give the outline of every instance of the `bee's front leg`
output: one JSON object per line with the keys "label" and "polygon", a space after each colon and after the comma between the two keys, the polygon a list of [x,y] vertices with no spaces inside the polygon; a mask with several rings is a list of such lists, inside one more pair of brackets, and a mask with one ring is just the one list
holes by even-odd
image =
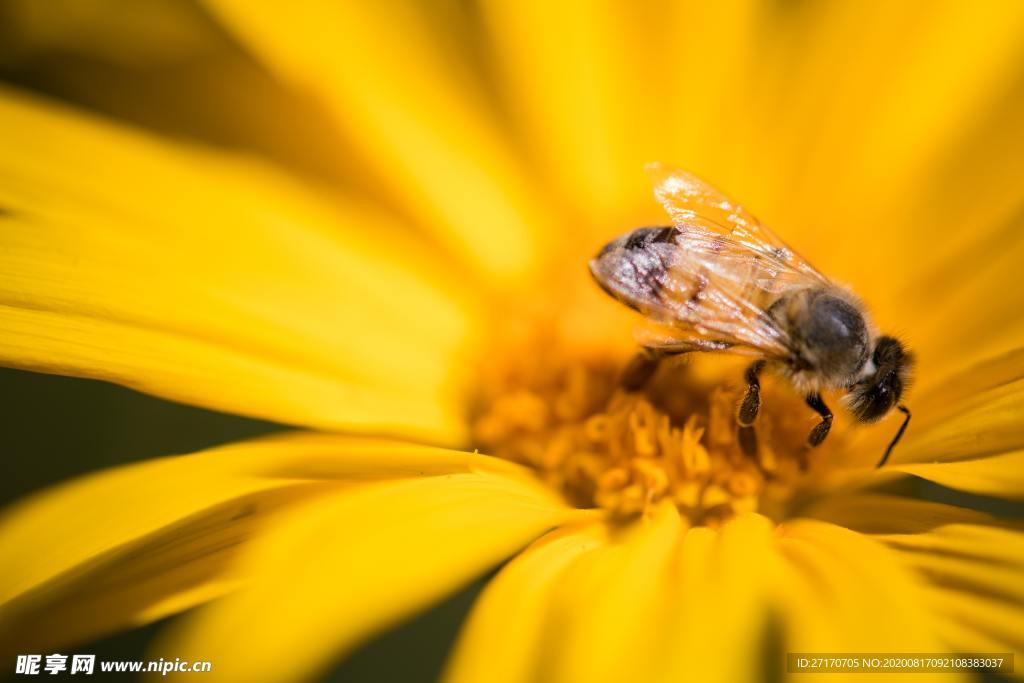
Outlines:
{"label": "bee's front leg", "polygon": [[812,394],[806,398],[807,405],[816,411],[822,417],[821,422],[814,427],[810,433],[807,440],[807,447],[814,448],[820,445],[824,441],[828,434],[833,420],[833,415],[831,411],[824,402],[820,394]]}
{"label": "bee's front leg", "polygon": [[766,361],[762,359],[755,362],[749,366],[745,374],[747,389],[738,411],[737,420],[739,427],[739,443],[745,454],[752,457],[757,455],[757,440],[753,425],[758,415],[760,406],[760,384],[759,377],[765,366]]}

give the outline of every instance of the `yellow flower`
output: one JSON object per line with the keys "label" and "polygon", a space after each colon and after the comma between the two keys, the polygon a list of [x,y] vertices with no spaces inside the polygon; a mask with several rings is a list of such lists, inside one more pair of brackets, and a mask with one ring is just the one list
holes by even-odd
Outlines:
{"label": "yellow flower", "polygon": [[[319,99],[348,146],[321,152],[345,160],[352,182],[329,188],[251,156],[165,139],[3,87],[0,103],[0,362],[13,367],[109,380],[171,399],[313,429],[115,469],[56,487],[8,509],[0,525],[0,637],[5,654],[51,651],[187,610],[153,650],[162,657],[212,660],[215,681],[282,681],[314,677],[360,642],[428,606],[505,561],[469,616],[445,673],[448,681],[755,680],[784,666],[780,652],[1017,652],[1024,652],[1024,537],[1018,524],[977,500],[1024,498],[1024,326],[1022,203],[1024,3],[622,3],[480,2],[436,9],[403,2],[269,4],[221,0],[210,11],[276,78]],[[638,395],[617,390],[616,378],[631,352],[631,318],[589,283],[585,259],[609,238],[633,226],[665,220],[649,196],[641,165],[656,158],[684,165],[740,197],[816,266],[863,295],[881,329],[897,329],[918,355],[913,424],[888,467],[871,469],[896,425],[856,429],[839,417],[828,442],[805,458],[798,445],[815,419],[787,386],[767,384],[755,461],[739,453],[732,423],[742,365],[708,356],[666,368]],[[942,504],[909,495],[920,478],[963,493]],[[769,632],[777,646],[762,660]]]}

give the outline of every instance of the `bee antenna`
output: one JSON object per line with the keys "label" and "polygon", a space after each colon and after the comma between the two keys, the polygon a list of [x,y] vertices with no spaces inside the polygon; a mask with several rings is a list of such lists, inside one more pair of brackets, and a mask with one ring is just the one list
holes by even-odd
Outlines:
{"label": "bee antenna", "polygon": [[911,411],[905,406],[899,403],[896,408],[906,415],[905,419],[893,439],[888,446],[882,458],[876,466],[876,469],[882,467],[888,460],[896,444],[900,441],[906,430],[911,418]]}

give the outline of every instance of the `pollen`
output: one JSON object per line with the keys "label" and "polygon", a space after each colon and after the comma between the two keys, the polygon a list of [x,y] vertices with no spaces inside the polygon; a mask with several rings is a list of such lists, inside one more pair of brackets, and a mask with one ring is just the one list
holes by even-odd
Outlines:
{"label": "pollen", "polygon": [[643,513],[661,500],[670,499],[693,524],[716,526],[734,514],[777,506],[811,470],[820,452],[808,453],[803,445],[814,419],[800,399],[768,380],[763,384],[761,412],[756,423],[757,451],[752,457],[742,451],[737,435],[736,411],[743,393],[742,364],[708,370],[705,357],[665,362],[643,390],[625,392],[617,381],[628,357],[602,356],[565,360],[568,355],[539,344],[530,350],[506,354],[481,371],[484,378],[471,421],[476,446],[483,452],[525,465],[574,505],[583,508],[602,508],[614,517],[629,518]]}

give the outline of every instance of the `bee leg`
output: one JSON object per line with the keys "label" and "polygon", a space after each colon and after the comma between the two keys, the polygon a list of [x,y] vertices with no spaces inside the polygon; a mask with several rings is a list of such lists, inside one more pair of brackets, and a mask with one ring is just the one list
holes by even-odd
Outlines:
{"label": "bee leg", "polygon": [[807,405],[813,409],[820,415],[822,419],[811,431],[808,437],[807,444],[808,448],[814,448],[820,445],[824,441],[828,434],[833,420],[833,415],[831,411],[824,402],[820,394],[812,394],[806,398]]}
{"label": "bee leg", "polygon": [[762,359],[755,362],[749,366],[745,374],[745,379],[747,383],[747,389],[738,411],[737,422],[739,426],[738,435],[741,448],[746,455],[752,457],[757,454],[757,440],[753,425],[758,415],[760,406],[760,385],[759,376],[765,367],[766,361]]}
{"label": "bee leg", "polygon": [[667,354],[660,350],[643,347],[631,360],[623,371],[620,381],[621,386],[627,391],[639,391],[653,375],[662,360]]}

